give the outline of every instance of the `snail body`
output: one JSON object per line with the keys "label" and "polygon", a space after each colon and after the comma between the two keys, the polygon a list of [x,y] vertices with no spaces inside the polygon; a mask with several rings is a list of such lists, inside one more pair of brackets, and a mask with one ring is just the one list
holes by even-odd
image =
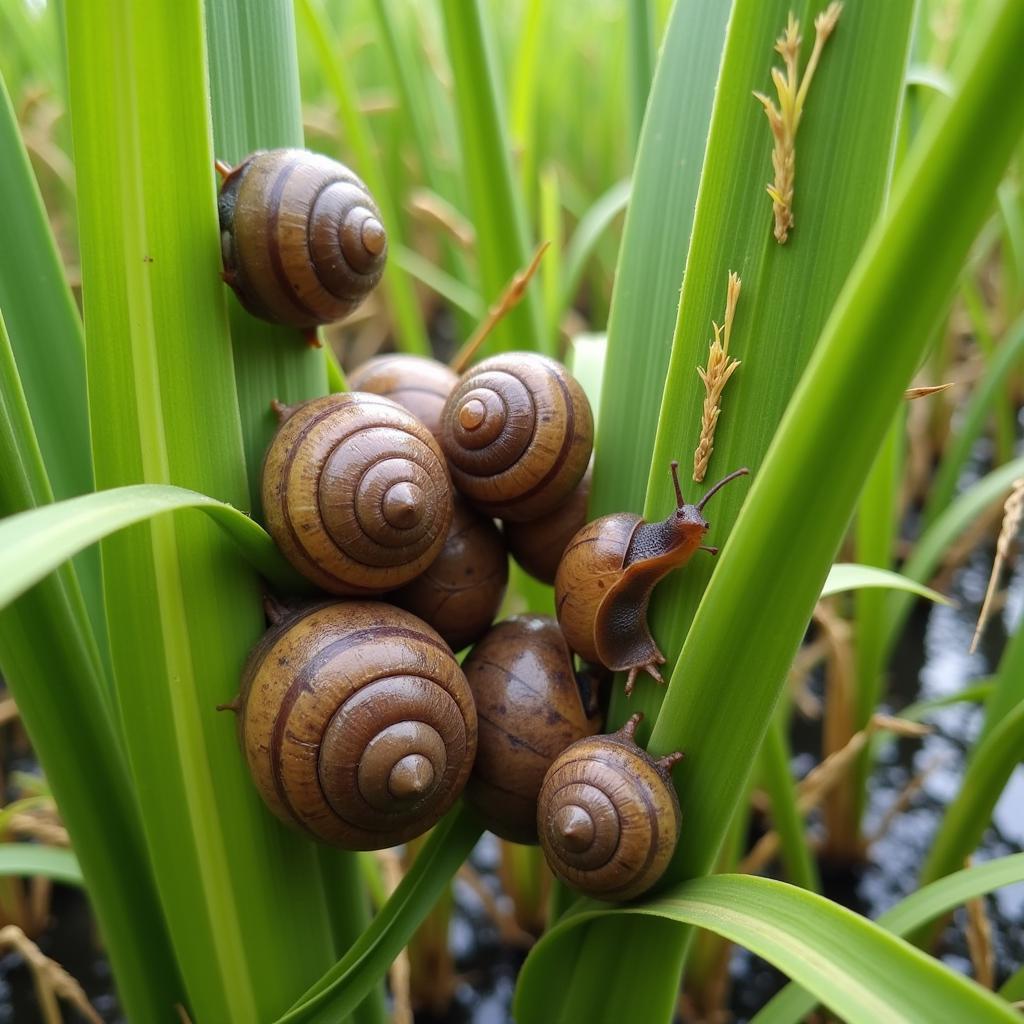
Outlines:
{"label": "snail body", "polygon": [[341,595],[370,595],[402,586],[427,568],[444,545],[452,515],[452,494],[443,457],[431,434],[411,414],[387,398],[352,392],[315,399],[292,408],[279,407],[283,420],[265,456],[261,483],[262,503],[268,531],[296,569],[324,590]]}
{"label": "snail body", "polygon": [[548,863],[555,875],[571,887],[599,900],[631,900],[653,887],[669,864],[679,837],[682,816],[670,772],[683,755],[678,752],[656,760],[634,742],[634,732],[642,716],[637,713],[615,734],[585,738],[571,745],[556,758],[544,778],[538,802],[538,835]]}
{"label": "snail body", "polygon": [[533,577],[547,584],[553,584],[559,563],[570,541],[585,524],[592,480],[592,462],[580,481],[564,502],[548,514],[528,523],[505,522],[504,533],[510,552],[520,566]]}
{"label": "snail body", "polygon": [[479,738],[477,756],[466,791],[466,801],[473,805],[489,830],[503,838],[520,843],[537,843],[537,800],[545,774],[557,755],[572,743],[597,731],[599,724],[595,693],[583,693],[573,669],[571,654],[553,617],[525,615],[512,617],[495,625],[473,649],[462,665],[479,714]]}
{"label": "snail body", "polygon": [[592,451],[593,423],[590,407],[582,388],[561,364],[541,355],[520,352],[488,358],[464,374],[446,402],[442,418],[441,442],[455,486],[479,509],[489,515],[516,522],[529,521],[547,513],[563,502],[582,478]]}
{"label": "snail body", "polygon": [[252,651],[245,667],[238,706],[240,738],[253,778],[265,802],[277,817],[327,843],[349,849],[379,849],[399,844],[425,832],[453,805],[469,776],[476,750],[477,718],[465,677],[441,637],[411,614],[378,602],[346,601],[320,605],[287,616],[275,625]]}
{"label": "snail body", "polygon": [[255,152],[226,174],[218,198],[225,278],[249,312],[262,319],[306,329],[339,320],[354,310],[377,284],[385,267],[387,243],[379,212],[365,184],[345,166],[321,155],[298,149],[277,149]]}
{"label": "snail body", "polygon": [[477,512],[456,494],[454,498],[454,514],[443,547],[428,569],[402,588],[390,594],[389,600],[415,614],[436,630],[455,652],[480,639],[492,624],[503,599],[508,579],[508,556],[500,533],[492,520]]}
{"label": "snail body", "polygon": [[[740,469],[719,482],[695,505],[683,502],[675,461],[671,463],[678,507],[664,520],[650,524],[631,512],[607,515],[583,527],[570,542],[559,565],[555,581],[555,597],[558,620],[571,648],[586,660],[595,661],[613,671],[628,671],[626,694],[631,694],[638,672],[645,671],[659,682],[663,682],[658,666],[666,660],[651,635],[646,618],[652,589],[670,570],[684,565],[701,545],[709,526],[702,514],[703,505],[725,483],[748,472]],[[716,549],[704,548],[714,554]]]}
{"label": "snail body", "polygon": [[351,390],[369,392],[387,397],[401,405],[418,418],[437,439],[440,435],[441,417],[445,402],[459,380],[458,375],[446,365],[436,360],[414,355],[397,353],[373,357],[348,373],[348,382]]}

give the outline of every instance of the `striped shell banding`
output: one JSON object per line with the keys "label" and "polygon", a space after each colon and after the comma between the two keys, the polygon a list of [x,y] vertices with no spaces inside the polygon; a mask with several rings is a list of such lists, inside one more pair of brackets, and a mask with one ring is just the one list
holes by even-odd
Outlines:
{"label": "striped shell banding", "polygon": [[256,152],[232,170],[222,184],[218,200],[225,280],[233,287],[246,310],[262,319],[308,329],[344,318],[360,304],[379,281],[386,263],[387,241],[380,214],[364,183],[345,166],[321,155],[293,148]]}
{"label": "striped shell banding", "polygon": [[584,475],[592,450],[593,424],[590,406],[580,386],[561,364],[533,353],[511,353],[486,359],[464,375],[446,403],[442,420],[442,443],[455,486],[484,513],[512,521],[528,521],[549,512],[565,500]]}
{"label": "striped shell banding", "polygon": [[291,615],[273,627],[252,652],[243,674],[239,724],[241,740],[251,772],[266,803],[282,821],[299,827],[328,843],[348,849],[377,849],[397,845],[425,832],[451,807],[465,785],[476,751],[476,714],[465,677],[441,638],[411,614],[378,602],[348,601],[322,605]]}
{"label": "striped shell banding", "polygon": [[281,412],[285,417],[264,459],[261,488],[264,515],[268,531],[296,569],[321,588],[332,593],[357,596],[375,594],[402,586],[427,568],[443,547],[452,517],[452,494],[444,460],[434,438],[411,414],[386,398],[354,392],[327,396]]}
{"label": "striped shell banding", "polygon": [[679,802],[669,773],[682,756],[679,752],[656,760],[635,744],[633,737],[642,715],[634,715],[618,733],[580,740],[565,750],[555,761],[545,776],[538,803],[538,831],[545,856],[553,872],[567,885],[597,899],[617,901],[635,898],[653,886],[667,868],[678,840],[681,822]]}

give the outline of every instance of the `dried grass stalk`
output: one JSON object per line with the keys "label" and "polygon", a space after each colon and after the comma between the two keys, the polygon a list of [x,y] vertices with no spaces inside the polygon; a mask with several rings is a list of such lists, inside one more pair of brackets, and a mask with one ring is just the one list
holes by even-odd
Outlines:
{"label": "dried grass stalk", "polygon": [[996,554],[979,618],[970,647],[970,652],[974,653],[992,610],[994,598],[1003,566],[1010,553],[1010,547],[1020,528],[1024,515],[1024,477],[1013,482],[1013,488],[1004,505],[1004,512],[1002,524],[997,542]]}

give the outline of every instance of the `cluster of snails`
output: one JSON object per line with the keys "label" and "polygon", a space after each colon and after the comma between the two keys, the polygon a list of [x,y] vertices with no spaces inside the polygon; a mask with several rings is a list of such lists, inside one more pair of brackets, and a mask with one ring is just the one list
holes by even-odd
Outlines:
{"label": "cluster of snails", "polygon": [[[350,374],[351,390],[288,407],[275,402],[280,424],[263,461],[261,492],[265,526],[291,565],[333,599],[291,609],[268,600],[271,627],[249,656],[236,703],[242,747],[258,789],[274,814],[321,840],[353,850],[394,846],[430,829],[463,793],[493,832],[514,842],[540,843],[555,874],[575,888],[601,899],[630,899],[654,885],[671,856],[679,832],[680,810],[669,772],[681,754],[654,760],[633,741],[638,715],[617,733],[599,737],[598,684],[602,670],[629,671],[628,692],[641,669],[657,677],[663,659],[646,626],[647,601],[656,581],[699,549],[707,526],[698,505],[684,504],[673,465],[678,507],[660,524],[632,515],[607,516],[585,526],[593,427],[590,405],[578,383],[559,362],[532,353],[513,353],[484,360],[460,376],[442,363],[410,356],[379,356]],[[226,174],[219,201],[226,279],[254,314],[307,329],[346,314],[374,287],[383,270],[387,243],[378,213],[364,186],[347,168],[314,154],[287,150],[255,154]],[[555,586],[557,618],[517,615],[492,626],[507,587],[508,549],[528,572]],[[461,667],[453,653],[473,644]]]}

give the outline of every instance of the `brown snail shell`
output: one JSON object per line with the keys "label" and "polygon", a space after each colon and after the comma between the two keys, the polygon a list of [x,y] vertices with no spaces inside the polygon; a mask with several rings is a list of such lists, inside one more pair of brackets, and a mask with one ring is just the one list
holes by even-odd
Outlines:
{"label": "brown snail shell", "polygon": [[479,736],[477,756],[465,795],[492,833],[518,843],[537,843],[537,800],[546,771],[561,751],[576,741],[597,731],[601,720],[596,708],[596,693],[583,694],[573,668],[572,657],[555,620],[548,616],[525,615],[512,617],[495,625],[462,663],[478,710]]}
{"label": "brown snail shell", "polygon": [[464,375],[446,403],[442,421],[442,445],[456,487],[484,513],[512,521],[528,521],[549,512],[565,500],[582,477],[590,457],[593,438],[593,423],[590,407],[582,388],[560,363],[534,353],[511,353],[486,359]]}
{"label": "brown snail shell", "polygon": [[500,532],[492,520],[477,512],[456,494],[453,518],[443,547],[428,569],[402,588],[389,595],[389,600],[421,618],[437,631],[453,650],[457,651],[477,641],[490,627],[501,605],[508,580],[508,557]]}
{"label": "brown snail shell", "polygon": [[642,715],[636,714],[617,733],[580,740],[562,752],[548,770],[541,789],[538,805],[538,831],[546,859],[554,874],[571,887],[597,899],[618,901],[635,898],[651,888],[666,870],[678,840],[681,822],[680,807],[669,771],[684,756],[678,752],[656,760],[634,742],[633,735]]}
{"label": "brown snail shell", "polygon": [[267,530],[296,569],[320,587],[332,593],[354,595],[380,593],[401,586],[425,570],[444,546],[452,514],[452,494],[443,457],[431,434],[411,414],[387,398],[353,392],[315,399],[281,412],[284,417],[264,459],[261,488]]}
{"label": "brown snail shell", "polygon": [[439,635],[409,613],[378,602],[347,601],[321,605],[287,616],[270,630],[251,653],[244,671],[239,706],[239,732],[253,779],[270,809],[283,821],[302,828],[324,842],[350,849],[379,849],[399,844],[425,832],[454,804],[468,777],[476,751],[477,723],[474,705],[463,673]]}
{"label": "brown snail shell", "polygon": [[520,566],[533,577],[547,584],[553,584],[561,558],[573,537],[586,523],[592,478],[592,461],[579,483],[566,500],[553,511],[528,523],[505,522],[504,533],[510,552]]}
{"label": "brown snail shell", "polygon": [[[684,502],[678,480],[676,462],[671,463],[678,507],[664,520],[650,524],[631,512],[606,515],[586,525],[573,537],[563,555],[555,577],[555,598],[558,621],[571,648],[585,660],[597,662],[613,671],[628,671],[626,694],[631,694],[637,674],[644,670],[658,682],[663,682],[658,666],[666,662],[647,625],[648,604],[654,587],[670,570],[684,565],[699,548],[709,526],[702,514],[704,504],[725,483],[749,472],[742,468],[717,483],[696,505]],[[703,548],[714,554],[717,549]]]}
{"label": "brown snail shell", "polygon": [[374,393],[387,397],[401,405],[417,417],[438,440],[440,436],[441,417],[445,402],[459,380],[459,376],[444,363],[419,356],[397,353],[373,357],[348,373],[348,383],[351,390]]}
{"label": "brown snail shell", "polygon": [[364,183],[347,167],[322,155],[296,149],[257,151],[231,170],[222,184],[218,200],[225,278],[249,313],[264,319],[306,329],[339,320],[356,308],[379,282],[386,262],[387,242],[379,211]]}

